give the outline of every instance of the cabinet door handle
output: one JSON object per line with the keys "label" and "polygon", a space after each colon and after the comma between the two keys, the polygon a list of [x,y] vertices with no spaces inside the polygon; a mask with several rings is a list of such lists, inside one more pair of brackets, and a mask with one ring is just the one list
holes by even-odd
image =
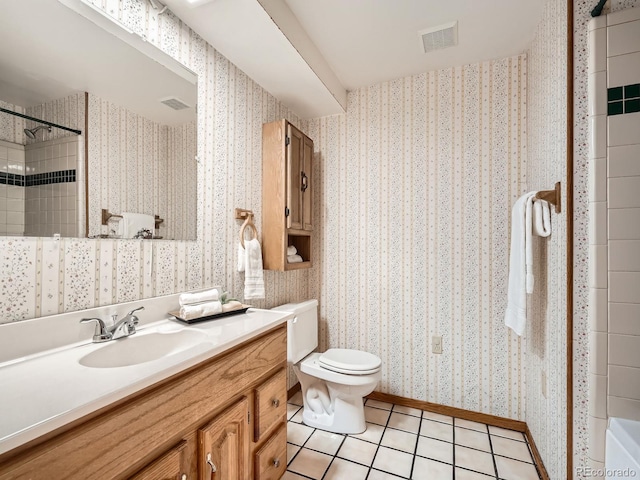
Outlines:
{"label": "cabinet door handle", "polygon": [[188,480],[188,478],[186,474],[182,474],[181,479],[182,480]]}
{"label": "cabinet door handle", "polygon": [[276,469],[277,468],[280,466],[280,460],[278,458],[274,458],[273,461],[273,465]]}
{"label": "cabinet door handle", "polygon": [[280,404],[280,403],[279,399],[275,398],[277,399],[273,399],[272,402],[273,407],[278,408]]}
{"label": "cabinet door handle", "polygon": [[211,454],[209,452],[207,455],[206,461],[209,466],[210,466],[211,470],[212,474],[213,473],[217,472],[217,468],[215,464],[213,463]]}
{"label": "cabinet door handle", "polygon": [[308,176],[304,173],[306,172],[301,172],[301,191],[304,192],[305,192],[308,187]]}

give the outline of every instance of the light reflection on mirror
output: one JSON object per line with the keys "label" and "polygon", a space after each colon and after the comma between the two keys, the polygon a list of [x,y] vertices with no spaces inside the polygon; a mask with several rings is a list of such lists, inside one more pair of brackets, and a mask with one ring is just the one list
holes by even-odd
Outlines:
{"label": "light reflection on mirror", "polygon": [[53,176],[53,172],[74,172],[76,180],[28,187],[0,184],[0,235],[79,236],[122,236],[122,225],[112,222],[102,226],[102,208],[118,215],[127,212],[157,216],[164,220],[153,234],[166,239],[196,239],[196,76],[173,59],[80,0],[64,0],[64,4],[50,0],[5,0],[0,18],[0,107],[83,131],[79,144],[75,135],[56,128],[38,130],[32,140],[23,130],[38,127],[38,123],[0,113],[0,172],[30,178]]}

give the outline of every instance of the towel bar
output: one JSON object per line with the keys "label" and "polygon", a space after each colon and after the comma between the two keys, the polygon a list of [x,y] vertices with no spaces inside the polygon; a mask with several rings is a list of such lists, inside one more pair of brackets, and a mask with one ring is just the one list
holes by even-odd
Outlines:
{"label": "towel bar", "polygon": [[556,213],[561,213],[561,182],[556,182],[554,190],[539,191],[536,195],[536,199],[545,200],[551,204],[555,205],[555,209]]}
{"label": "towel bar", "polygon": [[237,208],[235,210],[235,219],[244,219],[244,222],[241,227],[239,233],[240,239],[240,243],[244,249],[244,238],[245,230],[248,226],[253,232],[253,239],[258,238],[258,233],[254,223],[253,222],[253,215],[254,217],[253,211]]}

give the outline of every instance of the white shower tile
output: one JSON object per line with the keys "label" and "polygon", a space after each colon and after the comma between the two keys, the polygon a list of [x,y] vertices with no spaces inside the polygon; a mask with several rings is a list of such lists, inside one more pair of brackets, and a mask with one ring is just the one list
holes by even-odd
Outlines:
{"label": "white shower tile", "polygon": [[640,400],[610,396],[608,396],[607,403],[608,415],[611,417],[620,417],[638,421],[640,421]]}
{"label": "white shower tile", "polygon": [[607,245],[607,202],[590,202],[589,207],[589,245]]}
{"label": "white shower tile", "polygon": [[609,243],[609,271],[619,271],[636,272],[640,271],[640,240],[611,240]]}
{"label": "white shower tile", "polygon": [[622,366],[610,365],[608,373],[608,391],[609,395],[637,400],[640,400],[640,368]]}
{"label": "white shower tile", "polygon": [[589,356],[590,373],[598,375],[607,375],[607,367],[608,363],[607,350],[608,342],[607,334],[602,332],[594,332],[589,332],[590,346],[590,358]]}
{"label": "white shower tile", "polygon": [[609,281],[610,285],[609,292],[609,301],[616,303],[640,303],[640,273],[636,272],[611,272],[609,275]]}
{"label": "white shower tile", "polygon": [[589,50],[588,63],[588,73],[592,73],[604,71],[606,70],[606,52],[607,48],[606,44],[607,38],[606,33],[606,29],[602,28],[589,31],[588,38],[588,46]]}
{"label": "white shower tile", "polygon": [[[622,115],[617,115],[606,117],[608,120],[608,144],[610,147],[615,146],[639,144],[640,140],[638,133],[640,130],[640,112],[635,112]],[[640,75],[639,77],[634,83],[640,83]],[[640,53],[636,61],[640,62]],[[638,68],[640,69],[640,64]]]}
{"label": "white shower tile", "polygon": [[[619,177],[636,176],[640,175],[640,143],[634,145],[627,145],[608,148],[608,177]],[[640,137],[636,140],[640,142]]]}
{"label": "white shower tile", "polygon": [[590,73],[588,82],[589,106],[589,116],[602,115],[607,115],[607,80],[605,71]]}
{"label": "white shower tile", "polygon": [[591,245],[589,248],[589,260],[592,267],[589,271],[589,286],[592,288],[607,288],[607,245]]}
{"label": "white shower tile", "polygon": [[606,18],[607,24],[609,26],[617,25],[625,22],[629,22],[633,21],[640,20],[640,8],[629,8],[610,13],[605,16],[602,16],[602,18]]}
{"label": "white shower tile", "polygon": [[609,239],[614,240],[623,240],[640,239],[640,208],[617,208],[617,209],[608,209],[608,223]]}
{"label": "white shower tile", "polygon": [[634,335],[627,335],[611,334],[608,336],[609,342],[609,346],[608,350],[609,354],[609,365],[617,365],[638,368],[640,368],[640,336]]}
{"label": "white shower tile", "polygon": [[599,461],[604,461],[605,443],[605,435],[607,424],[607,420],[590,416],[589,419],[589,457],[594,460]]}
{"label": "white shower tile", "polygon": [[608,205],[609,209],[624,208],[631,208],[640,207],[640,195],[637,194],[640,192],[640,176],[635,177],[610,178],[608,182],[608,191],[609,201]]}
{"label": "white shower tile", "polygon": [[636,335],[640,335],[640,304],[622,303],[609,303],[609,311],[608,315],[609,327],[609,333],[617,334]]}
{"label": "white shower tile", "polygon": [[609,57],[637,52],[640,51],[640,21],[634,21],[620,24],[607,28],[607,56]]}
{"label": "white shower tile", "polygon": [[589,129],[590,143],[589,158],[602,158],[606,157],[607,151],[606,152],[607,142],[607,118],[615,118],[604,115],[597,115],[595,116],[589,117]]}
{"label": "white shower tile", "polygon": [[589,288],[589,309],[590,331],[607,332],[608,328],[608,290],[605,288]]}
{"label": "white shower tile", "polygon": [[602,418],[607,418],[607,377],[603,375],[590,374],[589,379],[589,415],[593,417]]}
{"label": "white shower tile", "polygon": [[609,88],[640,83],[640,52],[636,52],[607,58],[607,66],[608,86]]}

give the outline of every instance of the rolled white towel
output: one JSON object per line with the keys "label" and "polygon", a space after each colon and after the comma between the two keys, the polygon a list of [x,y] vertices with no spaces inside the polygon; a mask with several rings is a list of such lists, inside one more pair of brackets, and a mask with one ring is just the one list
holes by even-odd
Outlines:
{"label": "rolled white towel", "polygon": [[533,204],[533,232],[540,237],[548,237],[551,233],[551,229],[550,208],[548,202],[544,200],[535,200]]}
{"label": "rolled white towel", "polygon": [[243,307],[242,303],[241,303],[237,301],[230,301],[222,305],[222,310],[223,312],[227,312],[235,310],[237,310]]}
{"label": "rolled white towel", "polygon": [[287,247],[287,256],[292,256],[297,254],[297,250],[295,246],[291,245]]}
{"label": "rolled white towel", "polygon": [[201,317],[222,313],[222,306],[221,302],[217,301],[210,302],[202,303],[195,305],[187,305],[181,306],[180,311],[180,317],[184,320],[188,320]]}
{"label": "rolled white towel", "polygon": [[290,263],[299,263],[303,262],[303,260],[301,256],[296,254],[297,255],[288,255],[287,258],[287,262]]}
{"label": "rolled white towel", "polygon": [[219,300],[219,293],[217,289],[208,290],[196,293],[184,293],[179,296],[179,306],[190,305],[205,302],[214,302]]}

